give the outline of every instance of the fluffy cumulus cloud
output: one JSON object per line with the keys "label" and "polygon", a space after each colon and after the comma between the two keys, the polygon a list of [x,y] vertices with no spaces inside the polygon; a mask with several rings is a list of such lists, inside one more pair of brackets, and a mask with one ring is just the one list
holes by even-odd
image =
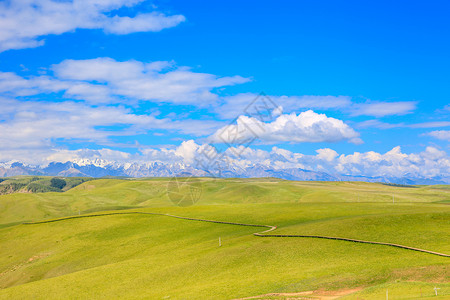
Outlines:
{"label": "fluffy cumulus cloud", "polygon": [[450,142],[450,130],[435,130],[437,131],[433,131],[426,134],[427,135],[441,140]]}
{"label": "fluffy cumulus cloud", "polygon": [[236,124],[226,126],[220,129],[210,137],[211,142],[233,144],[243,144],[253,139],[257,139],[264,143],[268,143],[291,142],[295,143],[312,142],[337,142],[346,140],[356,144],[362,143],[358,133],[342,121],[334,118],[328,117],[324,114],[319,114],[309,110],[298,115],[294,113],[281,115],[271,122],[263,122],[254,117],[241,116],[236,120]]}
{"label": "fluffy cumulus cloud", "polygon": [[327,148],[323,148],[325,149],[319,149],[315,151],[319,154],[317,154],[317,158],[321,160],[330,162],[332,161],[340,155],[335,151],[331,149]]}
{"label": "fluffy cumulus cloud", "polygon": [[[357,152],[345,155],[328,148],[318,149],[316,155],[307,155],[290,151],[274,146],[271,151],[267,151],[240,146],[236,149],[229,148],[225,151],[221,161],[227,162],[222,167],[226,170],[244,170],[250,167],[261,166],[274,170],[301,169],[353,176],[384,177],[397,177],[410,176],[421,178],[443,177],[450,181],[450,158],[446,152],[433,147],[427,147],[423,152],[407,154],[402,152],[399,146],[385,153],[379,153],[372,151],[361,153]],[[195,156],[204,157],[205,145],[198,145],[190,142],[189,152],[183,156],[184,161],[189,164]],[[186,144],[179,147],[184,149]],[[214,155],[210,157],[218,157]]]}
{"label": "fluffy cumulus cloud", "polygon": [[450,176],[450,159],[445,151],[441,151],[433,147],[427,147],[425,151],[418,153],[408,154],[402,153],[400,147],[398,146],[383,154],[378,153],[371,151],[364,153],[356,153],[349,155],[343,155],[339,156],[334,167],[337,172],[345,174],[372,176],[384,176],[401,177],[407,175],[411,175],[421,177]]}
{"label": "fluffy cumulus cloud", "polygon": [[167,15],[155,11],[131,16],[120,16],[112,12],[118,9],[135,6],[145,0],[74,0],[70,1],[44,0],[8,0],[0,2],[0,52],[11,49],[20,49],[40,46],[44,44],[42,37],[51,34],[56,35],[80,29],[103,29],[106,33],[117,34],[125,34],[137,32],[159,31],[163,29],[173,27],[184,21],[185,17],[181,15]]}

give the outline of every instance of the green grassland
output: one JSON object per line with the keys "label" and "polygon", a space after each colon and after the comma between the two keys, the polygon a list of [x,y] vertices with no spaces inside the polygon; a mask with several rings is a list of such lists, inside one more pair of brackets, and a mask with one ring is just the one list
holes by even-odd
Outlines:
{"label": "green grassland", "polygon": [[[395,243],[450,254],[450,190],[447,185],[409,187],[357,182],[297,182],[274,179],[201,179],[202,197],[194,206],[176,207],[167,197],[168,178],[149,179],[104,179],[88,181],[66,191],[30,194],[19,193],[0,196],[0,299],[62,299],[110,298],[189,299],[233,299],[273,293],[315,292],[308,296],[318,300],[322,291],[360,288],[355,293],[343,295],[342,299],[385,299],[387,289],[391,299],[450,299],[450,258],[386,246],[308,238],[260,238],[251,234],[265,229],[233,225],[200,222],[153,215],[123,214],[71,219],[41,224],[21,224],[27,221],[38,221],[70,216],[115,212],[155,212],[187,217],[279,226],[275,233],[322,235]],[[434,286],[440,288],[438,297],[434,296]],[[281,297],[260,297],[260,299],[285,299]],[[223,246],[217,244],[220,236]]]}

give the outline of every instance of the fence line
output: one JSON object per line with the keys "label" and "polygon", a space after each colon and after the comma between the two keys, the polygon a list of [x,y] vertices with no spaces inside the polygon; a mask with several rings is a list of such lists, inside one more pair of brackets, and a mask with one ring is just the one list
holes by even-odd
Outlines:
{"label": "fence line", "polygon": [[261,237],[290,238],[288,237],[297,238],[314,238],[336,240],[360,243],[380,245],[395,247],[403,249],[421,252],[444,257],[450,257],[450,255],[433,251],[401,245],[397,244],[362,240],[346,238],[315,235],[300,235],[278,234],[266,234],[269,232],[276,230],[277,226],[268,225],[252,224],[232,222],[221,221],[205,219],[193,218],[161,213],[143,212],[117,212],[113,213],[108,213],[85,215],[73,216],[55,219],[33,222],[25,222],[21,224],[28,225],[39,224],[55,222],[73,219],[95,217],[117,215],[127,215],[131,214],[152,215],[163,216],[186,220],[197,221],[221,224],[254,227],[258,227],[269,228],[266,230],[261,232],[253,233],[254,236]]}

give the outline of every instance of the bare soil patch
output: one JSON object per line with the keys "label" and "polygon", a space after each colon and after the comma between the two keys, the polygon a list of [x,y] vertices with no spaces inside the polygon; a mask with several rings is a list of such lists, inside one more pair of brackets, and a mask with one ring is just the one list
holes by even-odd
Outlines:
{"label": "bare soil patch", "polygon": [[292,300],[306,299],[313,300],[311,299],[318,300],[333,300],[338,298],[344,296],[357,292],[364,288],[353,288],[351,289],[343,289],[331,291],[325,290],[308,291],[293,293],[271,293],[243,298],[235,299],[233,300],[239,300],[256,299],[260,300],[271,299],[271,300],[275,299]]}

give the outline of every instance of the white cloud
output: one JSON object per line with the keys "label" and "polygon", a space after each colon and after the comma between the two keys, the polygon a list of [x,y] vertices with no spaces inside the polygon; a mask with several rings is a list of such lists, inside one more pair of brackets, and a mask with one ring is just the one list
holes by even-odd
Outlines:
{"label": "white cloud", "polygon": [[[339,174],[355,176],[384,177],[393,177],[414,176],[420,178],[429,178],[437,176],[450,177],[450,158],[445,152],[433,147],[427,147],[423,152],[407,154],[402,152],[400,146],[398,146],[385,153],[379,153],[372,151],[362,153],[356,152],[347,155],[343,154],[339,154],[335,151],[328,148],[316,150],[317,155],[306,155],[301,153],[297,153],[275,147],[270,151],[249,149],[238,151],[243,154],[239,157],[230,155],[230,168],[237,164],[242,168],[261,164],[266,166],[275,170],[293,168],[298,168],[315,171],[322,171],[333,174]],[[229,153],[236,153],[236,151],[232,151]]]}
{"label": "white cloud", "polygon": [[372,119],[357,123],[356,127],[361,128],[377,128],[381,129],[402,128],[431,128],[446,127],[450,126],[450,122],[448,121],[442,121],[426,122],[410,124],[400,123],[391,123],[383,122],[379,120],[375,119]]}
{"label": "white cloud", "polygon": [[438,131],[434,131],[424,134],[435,138],[442,140],[450,142],[450,130],[436,130]]}
{"label": "white cloud", "polygon": [[[284,112],[288,113],[300,110],[309,109],[342,109],[351,106],[351,101],[350,97],[344,96],[320,96],[316,95],[294,96],[279,96],[269,95],[268,98],[277,106],[282,107]],[[220,115],[223,118],[234,118],[239,115],[243,114],[245,110],[259,95],[252,93],[241,93],[233,96],[224,97],[222,105],[216,108],[216,113]]]}
{"label": "white cloud", "polygon": [[327,148],[323,148],[325,149],[319,149],[315,151],[318,153],[316,157],[321,160],[324,160],[330,162],[334,160],[335,158],[339,156],[339,154],[335,151],[331,149]]}
{"label": "white cloud", "polygon": [[119,34],[126,34],[134,32],[153,31],[159,31],[163,29],[173,27],[184,21],[185,17],[181,15],[174,15],[168,16],[159,12],[144,13],[131,17],[126,16],[110,15],[114,10],[125,7],[131,7],[145,0],[79,0],[67,1],[45,0],[11,0],[0,2],[0,52],[11,49],[18,49],[36,47],[43,45],[44,41],[41,37],[52,34],[57,35],[68,32],[72,32],[77,29],[103,29],[106,33]]}
{"label": "white cloud", "polygon": [[159,61],[147,63],[132,60],[121,62],[108,58],[99,58],[86,60],[67,60],[52,66],[55,76],[35,76],[24,78],[12,73],[0,72],[0,93],[11,96],[21,96],[34,95],[42,93],[49,93],[64,92],[64,97],[72,99],[83,100],[93,103],[121,103],[124,96],[128,101],[139,101],[166,102],[178,104],[192,104],[198,106],[208,106],[217,101],[219,97],[213,90],[217,88],[248,82],[250,80],[239,76],[221,77],[211,74],[194,72],[186,67],[177,67],[173,62]]}
{"label": "white cloud", "polygon": [[130,153],[104,148],[96,150],[88,149],[69,150],[65,149],[52,149],[50,155],[46,157],[44,163],[56,162],[60,162],[64,163],[68,161],[76,162],[83,165],[83,161],[89,162],[96,161],[120,162],[121,163],[128,161],[134,157]]}
{"label": "white cloud", "polygon": [[435,122],[430,122],[418,123],[410,125],[411,128],[430,128],[445,127],[449,127],[450,125],[450,121],[433,121]]}
{"label": "white cloud", "polygon": [[0,72],[0,93],[7,95],[16,96],[25,96],[38,94],[44,91],[49,92],[57,92],[64,89],[70,87],[67,84],[46,76],[31,77],[28,79],[19,76],[14,73],[8,72]]}
{"label": "white cloud", "polygon": [[345,140],[358,144],[362,142],[358,133],[342,121],[334,118],[328,117],[324,114],[318,114],[310,110],[297,115],[294,113],[288,115],[286,114],[281,115],[273,121],[269,123],[262,122],[256,118],[244,116],[240,116],[237,120],[236,125],[228,125],[218,130],[210,139],[214,142],[219,143],[240,144],[252,139],[256,138],[264,143],[292,142],[296,143],[309,142],[337,142]]}
{"label": "white cloud", "polygon": [[176,149],[175,154],[183,158],[186,163],[192,164],[196,155],[196,153],[199,147],[193,140],[187,140],[189,141],[185,141]]}
{"label": "white cloud", "polygon": [[[32,76],[25,78],[13,73],[0,73],[0,93],[11,96],[25,96],[43,93],[50,93],[63,92],[66,98],[86,101],[99,104],[106,103],[121,103],[125,97],[130,105],[139,101],[146,101],[178,104],[212,108],[214,112],[222,118],[227,119],[246,114],[248,106],[253,104],[258,95],[253,93],[242,93],[232,96],[220,97],[216,91],[221,88],[248,82],[251,80],[240,76],[228,76],[222,77],[212,74],[195,72],[188,67],[178,66],[172,61],[157,61],[148,63],[133,60],[125,61],[117,61],[111,58],[105,57],[96,59],[80,60],[73,60],[69,59],[52,66],[53,75]],[[318,96],[314,95],[298,96],[269,96],[265,96],[269,105],[278,107],[278,115],[282,111],[288,113],[306,109],[329,110],[336,110],[356,116],[363,115],[380,116],[405,114],[415,109],[417,102],[378,102],[356,103],[352,102],[350,97],[344,96]],[[433,122],[411,125],[383,123],[377,120],[370,120],[359,125],[363,127],[374,127],[387,128],[407,126],[415,127],[439,125],[449,122]]]}
{"label": "white cloud", "polygon": [[[135,78],[140,78],[142,74],[148,71],[153,72],[155,69],[150,66],[155,66],[155,64],[145,64],[134,60],[122,62],[106,57],[105,58],[101,58],[82,60],[73,60],[69,59],[52,66],[56,77],[63,79],[85,81],[95,81],[103,83],[110,82],[115,82]],[[164,62],[164,66],[156,68],[157,72],[163,69],[170,66],[170,63]],[[157,66],[161,65],[163,62],[158,62]]]}
{"label": "white cloud", "polygon": [[339,173],[354,175],[377,176],[386,176],[401,177],[407,175],[411,175],[419,177],[449,176],[450,164],[450,159],[444,151],[440,151],[433,147],[427,147],[425,151],[414,154],[408,154],[402,153],[399,146],[384,154],[380,154],[372,151],[364,153],[356,153],[349,155],[342,155],[337,159],[337,163],[334,167]]}
{"label": "white cloud", "polygon": [[356,126],[358,128],[372,128],[387,129],[403,127],[405,127],[407,126],[403,123],[397,123],[393,124],[380,121],[375,119],[370,119],[372,120],[368,120],[357,123]]}
{"label": "white cloud", "polygon": [[157,118],[151,115],[138,115],[123,107],[111,107],[107,106],[93,107],[85,104],[68,101],[57,103],[38,101],[21,101],[5,98],[0,98],[0,107],[5,108],[0,111],[0,153],[4,156],[14,157],[14,149],[32,149],[36,150],[55,147],[56,141],[87,141],[99,144],[111,144],[110,137],[119,135],[130,136],[146,133],[153,130],[165,130],[194,135],[207,135],[218,128],[223,124],[213,121],[187,120],[174,120],[167,118]]}
{"label": "white cloud", "polygon": [[167,16],[164,14],[156,12],[152,12],[154,13],[139,14],[134,17],[123,17],[115,16],[103,24],[103,27],[106,33],[121,34],[127,34],[137,32],[161,31],[162,29],[173,27],[184,21],[185,21],[185,17],[181,15]]}
{"label": "white cloud", "polygon": [[[350,96],[325,96],[315,95],[293,96],[283,96],[269,95],[270,100],[278,106],[282,107],[284,112],[287,113],[308,109],[319,110],[337,110],[355,116],[370,116],[381,117],[395,115],[402,115],[410,113],[416,109],[417,101],[392,102],[370,101],[363,103],[353,102]],[[258,94],[250,93],[243,93],[222,98],[222,105],[216,108],[216,112],[223,118],[232,118],[243,113],[249,104],[258,97]]]}
{"label": "white cloud", "polygon": [[403,115],[408,114],[415,110],[417,106],[417,102],[413,101],[406,101],[402,102],[376,102],[356,103],[352,105],[351,112],[352,116],[359,116],[364,115],[369,116],[380,117],[392,115]]}
{"label": "white cloud", "polygon": [[161,61],[149,63],[134,61],[119,62],[109,58],[98,58],[87,60],[67,60],[53,67],[56,76],[61,79],[88,82],[92,85],[97,86],[104,84],[109,88],[111,94],[141,100],[146,100],[158,102],[168,102],[180,104],[194,104],[200,106],[205,106],[218,100],[218,96],[211,91],[216,88],[249,82],[249,79],[238,76],[222,77],[210,74],[193,72],[188,67],[176,67],[174,63]]}

